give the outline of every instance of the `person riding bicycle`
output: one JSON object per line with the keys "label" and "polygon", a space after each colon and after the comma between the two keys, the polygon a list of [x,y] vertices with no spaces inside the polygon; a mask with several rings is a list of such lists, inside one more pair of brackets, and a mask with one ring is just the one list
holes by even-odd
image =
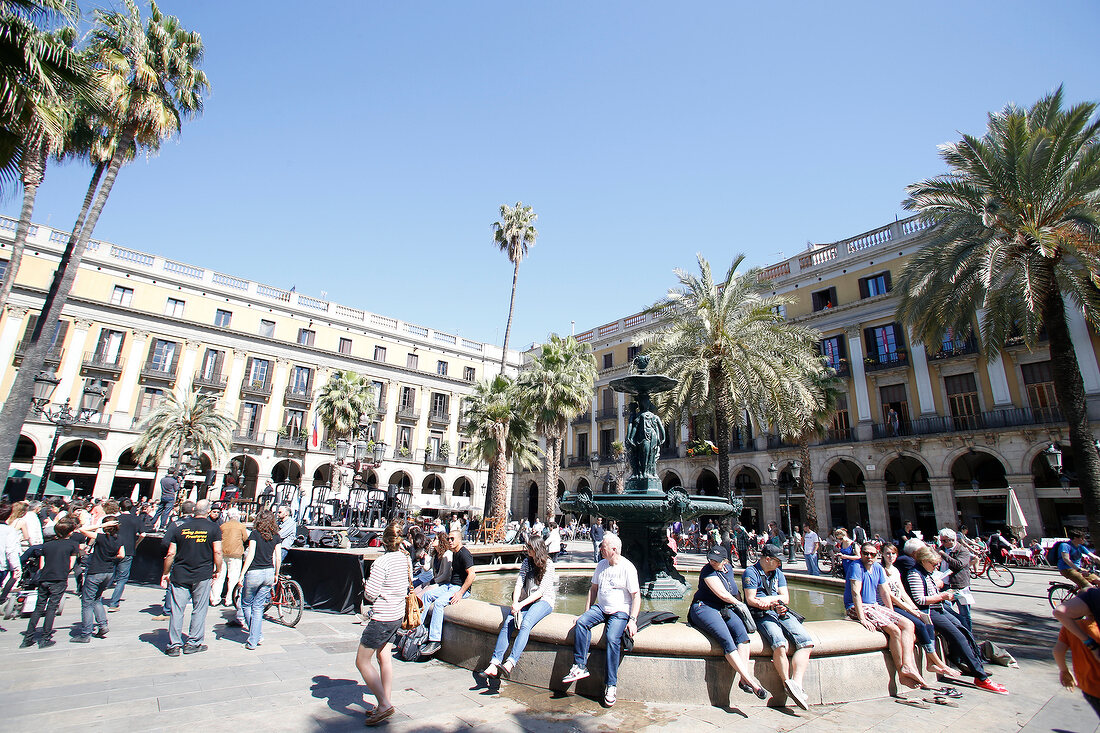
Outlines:
{"label": "person riding bicycle", "polygon": [[1100,563],[1100,558],[1085,546],[1085,536],[1083,530],[1073,529],[1068,532],[1069,541],[1059,543],[1058,550],[1058,570],[1062,575],[1076,584],[1079,589],[1085,589],[1093,585],[1100,586],[1100,576],[1082,567],[1082,557],[1087,557],[1094,563]]}

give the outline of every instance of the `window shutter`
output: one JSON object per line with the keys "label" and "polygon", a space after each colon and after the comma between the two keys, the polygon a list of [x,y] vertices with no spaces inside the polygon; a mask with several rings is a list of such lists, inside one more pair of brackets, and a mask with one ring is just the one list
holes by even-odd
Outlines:
{"label": "window shutter", "polygon": [[892,285],[891,272],[886,270],[883,274],[885,285],[886,292],[890,292],[892,289]]}
{"label": "window shutter", "polygon": [[862,278],[858,280],[860,296],[861,300],[869,297],[868,278]]}
{"label": "window shutter", "polygon": [[254,357],[248,357],[246,362],[245,375],[245,381],[246,385],[251,386],[252,381],[253,377],[253,369]]}
{"label": "window shutter", "polygon": [[836,337],[838,348],[838,352],[841,359],[847,359],[847,353],[846,338],[843,336]]}
{"label": "window shutter", "polygon": [[864,328],[864,336],[867,355],[874,357],[878,355],[877,347],[874,335],[874,328]]}
{"label": "window shutter", "polygon": [[37,314],[31,314],[28,319],[23,336],[22,341],[29,341],[37,324],[38,316]]}
{"label": "window shutter", "polygon": [[58,322],[51,346],[59,346],[63,344],[69,327],[69,321],[58,321]]}
{"label": "window shutter", "polygon": [[221,351],[215,351],[215,364],[214,371],[215,375],[219,376],[222,374],[225,352]]}
{"label": "window shutter", "polygon": [[837,292],[835,286],[828,289],[828,299],[832,306],[835,307],[838,305]]}
{"label": "window shutter", "polygon": [[905,332],[901,324],[896,322],[891,324],[894,332],[894,336],[896,347],[900,349],[906,348]]}

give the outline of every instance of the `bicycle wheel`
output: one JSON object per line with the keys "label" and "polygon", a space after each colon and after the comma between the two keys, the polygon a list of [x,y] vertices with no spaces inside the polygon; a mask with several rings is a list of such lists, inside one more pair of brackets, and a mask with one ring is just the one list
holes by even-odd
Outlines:
{"label": "bicycle wheel", "polygon": [[287,579],[280,581],[281,589],[279,602],[272,604],[275,610],[276,620],[285,626],[292,627],[296,625],[301,618],[303,610],[303,592],[300,585],[294,580]]}
{"label": "bicycle wheel", "polygon": [[999,587],[1007,588],[1014,584],[1014,574],[1007,566],[998,564],[991,564],[986,573],[986,577],[995,585]]}
{"label": "bicycle wheel", "polygon": [[819,569],[824,575],[830,575],[833,567],[833,560],[831,556],[819,555],[818,563]]}
{"label": "bicycle wheel", "polygon": [[1076,587],[1060,583],[1052,583],[1048,590],[1048,600],[1052,609],[1075,596],[1077,591]]}

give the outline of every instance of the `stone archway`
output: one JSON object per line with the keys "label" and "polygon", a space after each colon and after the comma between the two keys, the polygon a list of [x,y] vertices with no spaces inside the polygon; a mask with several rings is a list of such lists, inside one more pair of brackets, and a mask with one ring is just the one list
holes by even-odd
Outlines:
{"label": "stone archway", "polygon": [[1008,485],[1005,465],[995,456],[978,448],[958,455],[952,464],[950,472],[956,498],[956,507],[960,521],[977,534],[983,534],[1004,528],[1007,516],[1007,501]]}
{"label": "stone archway", "polygon": [[699,495],[708,496],[720,496],[718,476],[709,469],[703,469],[698,476],[696,480],[695,493]]}
{"label": "stone archway", "polygon": [[899,454],[886,464],[883,471],[890,527],[889,534],[893,539],[907,521],[913,522],[913,528],[919,531],[927,538],[931,539],[937,531],[935,511],[929,479],[928,468],[920,458],[909,454]]}
{"label": "stone archway", "polygon": [[[259,473],[259,465],[255,458],[244,454],[240,454],[233,457],[227,465],[227,481],[236,480],[241,492],[240,497],[245,500],[252,500],[256,498]],[[235,478],[231,475],[231,467],[235,461],[237,468],[237,474]]]}
{"label": "stone archway", "polygon": [[535,481],[530,481],[528,488],[528,503],[527,520],[533,525],[537,519],[539,502],[539,486]]}
{"label": "stone archway", "polygon": [[276,463],[271,470],[271,479],[274,484],[280,484],[287,483],[295,485],[301,485],[302,471],[300,464],[290,459],[283,459]]}
{"label": "stone archway", "polygon": [[676,472],[671,470],[666,470],[662,478],[662,489],[667,492],[669,490],[676,487],[682,486],[682,480]]}
{"label": "stone archway", "polygon": [[78,439],[67,442],[56,450],[53,468],[49,479],[64,486],[71,480],[74,486],[74,495],[90,496],[94,488],[102,457],[102,450],[98,445],[88,439]]}
{"label": "stone archway", "polygon": [[738,520],[746,529],[759,531],[764,530],[762,481],[760,476],[754,468],[748,466],[744,466],[736,470],[733,479],[734,493],[743,499],[743,508]]}
{"label": "stone archway", "polygon": [[[853,527],[859,525],[865,529],[869,528],[869,514],[864,473],[860,466],[850,459],[842,458],[832,464],[825,475],[830,507],[831,529],[842,527],[848,530],[850,535]],[[824,534],[825,528],[820,528],[819,533]]]}

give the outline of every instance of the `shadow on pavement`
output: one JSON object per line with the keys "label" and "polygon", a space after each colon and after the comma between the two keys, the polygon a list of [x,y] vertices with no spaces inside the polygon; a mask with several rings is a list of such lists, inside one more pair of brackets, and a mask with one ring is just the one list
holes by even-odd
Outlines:
{"label": "shadow on pavement", "polygon": [[350,705],[358,705],[365,709],[369,707],[363,701],[364,689],[357,680],[338,678],[331,678],[326,675],[317,675],[312,678],[313,683],[309,689],[313,697],[319,699],[324,699],[331,710],[346,716],[362,716],[363,710],[353,709]]}

